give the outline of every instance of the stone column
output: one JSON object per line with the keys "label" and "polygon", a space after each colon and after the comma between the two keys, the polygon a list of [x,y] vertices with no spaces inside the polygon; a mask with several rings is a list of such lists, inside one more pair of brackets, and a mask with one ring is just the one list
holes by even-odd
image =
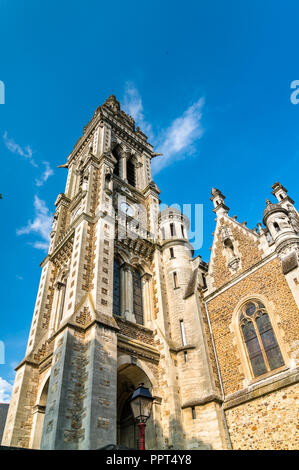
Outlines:
{"label": "stone column", "polygon": [[126,183],[127,181],[127,161],[126,154],[124,154],[121,156],[120,163],[120,176]]}
{"label": "stone column", "polygon": [[131,268],[126,262],[121,267],[121,315],[127,320],[136,323],[135,316],[133,312],[133,280]]}
{"label": "stone column", "polygon": [[65,291],[66,287],[64,283],[63,283],[59,281],[55,283],[55,290],[53,302],[53,307],[52,314],[50,320],[49,334],[49,338],[52,336],[57,329],[62,318],[63,311],[65,298]]}
{"label": "stone column", "polygon": [[49,329],[48,338],[52,338],[51,337],[55,331],[56,317],[57,308],[59,303],[60,293],[60,292],[57,288],[57,282],[55,285],[55,288],[53,300],[53,304],[52,313],[50,319]]}
{"label": "stone column", "polygon": [[66,286],[64,283],[60,282],[57,283],[57,288],[59,292],[59,297],[57,305],[56,315],[55,324],[55,329],[56,331],[62,319],[65,301],[65,296]]}
{"label": "stone column", "polygon": [[32,439],[30,444],[30,448],[36,449],[40,449],[40,445],[45,414],[45,412],[46,406],[40,405],[36,405],[33,409],[32,427],[33,431]]}
{"label": "stone column", "polygon": [[150,274],[146,273],[141,277],[142,283],[142,295],[143,309],[144,325],[149,328],[152,328],[152,309],[151,288],[151,278]]}

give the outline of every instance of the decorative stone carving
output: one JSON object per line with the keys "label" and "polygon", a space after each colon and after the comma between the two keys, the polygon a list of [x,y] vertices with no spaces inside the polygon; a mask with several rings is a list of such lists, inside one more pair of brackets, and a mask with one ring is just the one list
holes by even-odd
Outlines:
{"label": "decorative stone carving", "polygon": [[290,223],[294,231],[298,234],[299,232],[299,222],[298,217],[294,209],[292,208],[290,208],[289,213],[289,217]]}
{"label": "decorative stone carving", "polygon": [[234,272],[238,271],[240,263],[240,259],[239,257],[235,257],[231,259],[228,264],[229,269],[230,269]]}
{"label": "decorative stone carving", "polygon": [[223,242],[227,239],[232,237],[232,233],[230,227],[226,225],[224,225],[221,230],[220,235],[221,233],[221,238]]}
{"label": "decorative stone carving", "polygon": [[282,257],[282,269],[284,274],[286,274],[295,269],[298,267],[298,259],[297,255],[295,251],[292,251],[286,255]]}

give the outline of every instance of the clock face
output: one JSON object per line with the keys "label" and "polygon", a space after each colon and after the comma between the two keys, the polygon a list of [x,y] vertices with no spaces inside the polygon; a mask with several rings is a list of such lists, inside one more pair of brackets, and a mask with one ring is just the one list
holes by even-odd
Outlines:
{"label": "clock face", "polygon": [[122,203],[121,203],[120,207],[123,212],[130,216],[133,216],[134,213],[133,209],[128,203],[124,202]]}

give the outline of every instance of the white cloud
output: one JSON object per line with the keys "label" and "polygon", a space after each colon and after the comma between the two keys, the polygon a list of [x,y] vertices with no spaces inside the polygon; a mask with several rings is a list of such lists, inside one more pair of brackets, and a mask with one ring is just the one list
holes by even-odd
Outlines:
{"label": "white cloud", "polygon": [[202,111],[205,99],[201,98],[188,107],[182,115],[173,120],[167,128],[154,135],[151,124],[146,121],[144,117],[142,99],[135,85],[131,82],[127,82],[125,86],[125,92],[123,102],[123,109],[134,118],[136,122],[144,133],[148,135],[150,142],[155,145],[156,152],[163,153],[163,156],[155,158],[152,162],[152,172],[155,174],[165,167],[169,165],[174,161],[184,159],[194,153],[195,145],[203,135],[202,118]]}
{"label": "white cloud", "polygon": [[51,168],[48,161],[47,163],[46,161],[42,163],[45,165],[45,169],[39,179],[37,177],[35,181],[36,185],[37,186],[41,186],[46,182],[48,178],[54,174],[54,172]]}
{"label": "white cloud", "polygon": [[0,378],[0,403],[9,403],[13,387],[11,384],[1,377]]}
{"label": "white cloud", "polygon": [[49,242],[34,242],[32,245],[34,248],[44,250],[42,251],[47,251],[49,247]]}
{"label": "white cloud", "polygon": [[52,223],[52,217],[44,201],[35,196],[34,200],[35,218],[32,223],[29,219],[27,226],[17,230],[17,235],[29,234],[34,233],[38,235],[42,238],[42,241],[37,241],[33,243],[33,246],[38,249],[43,249],[41,250],[47,251],[49,244],[51,227]]}
{"label": "white cloud", "polygon": [[153,138],[152,127],[144,118],[143,109],[142,99],[140,95],[138,90],[132,82],[127,82],[125,86],[125,92],[123,100],[123,105],[122,107],[125,112],[134,118],[134,119],[141,130],[143,132],[151,139]]}
{"label": "white cloud", "polygon": [[30,146],[26,146],[24,149],[11,138],[8,138],[7,130],[3,135],[4,144],[11,153],[17,154],[23,157],[29,161],[34,167],[35,167],[39,166],[37,165],[32,157],[33,152]]}
{"label": "white cloud", "polygon": [[167,166],[176,160],[184,159],[189,156],[194,152],[194,144],[203,136],[202,117],[202,110],[204,103],[204,99],[202,97],[194,103],[179,117],[174,120],[166,130],[161,133],[157,140],[160,145],[158,145],[159,153],[163,153],[163,156],[159,157],[152,162],[152,167],[153,175],[157,173],[163,168]]}

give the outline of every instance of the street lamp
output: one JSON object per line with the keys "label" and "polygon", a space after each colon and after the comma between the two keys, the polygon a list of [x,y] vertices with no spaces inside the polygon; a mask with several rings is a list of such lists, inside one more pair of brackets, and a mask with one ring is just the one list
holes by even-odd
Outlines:
{"label": "street lamp", "polygon": [[130,401],[131,408],[134,418],[137,423],[139,428],[140,440],[140,450],[145,450],[145,431],[146,423],[150,416],[154,399],[151,394],[150,390],[148,388],[144,387],[144,383],[140,383],[138,387],[134,392]]}

